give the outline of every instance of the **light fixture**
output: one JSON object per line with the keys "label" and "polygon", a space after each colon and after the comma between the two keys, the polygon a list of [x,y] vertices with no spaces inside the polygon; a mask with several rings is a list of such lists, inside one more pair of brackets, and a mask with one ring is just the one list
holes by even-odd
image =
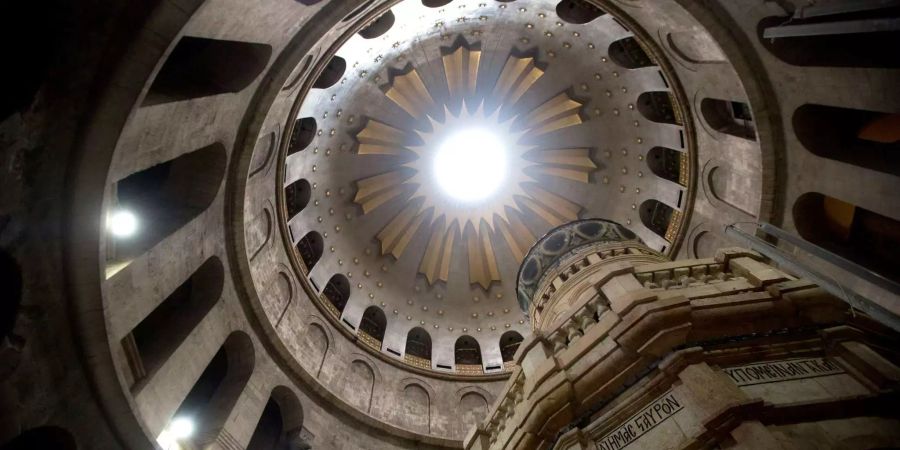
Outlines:
{"label": "light fixture", "polygon": [[498,189],[506,177],[507,161],[506,149],[503,140],[496,134],[484,128],[465,128],[451,135],[441,143],[434,158],[433,168],[436,181],[446,194],[455,199],[465,202],[475,202],[486,199]]}
{"label": "light fixture", "polygon": [[107,221],[107,228],[115,237],[126,238],[132,236],[136,231],[138,226],[137,221],[137,217],[131,212],[127,210],[121,209],[110,214]]}
{"label": "light fixture", "polygon": [[188,418],[181,417],[175,419],[170,423],[169,428],[174,437],[178,439],[184,439],[189,437],[193,434],[194,428],[194,422]]}
{"label": "light fixture", "polygon": [[182,448],[179,441],[189,438],[193,435],[195,426],[192,419],[184,417],[179,417],[172,420],[169,424],[160,434],[157,438],[157,442],[164,450],[177,449]]}

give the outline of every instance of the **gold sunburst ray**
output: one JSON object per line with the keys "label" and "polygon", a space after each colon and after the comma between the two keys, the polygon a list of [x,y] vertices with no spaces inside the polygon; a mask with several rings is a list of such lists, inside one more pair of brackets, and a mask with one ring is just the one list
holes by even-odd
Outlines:
{"label": "gold sunburst ray", "polygon": [[[441,58],[450,98],[444,99],[430,91],[415,68],[393,78],[384,95],[413,118],[405,130],[371,118],[357,136],[358,154],[373,157],[393,157],[410,154],[388,172],[358,180],[355,201],[366,214],[403,195],[407,195],[407,205],[377,233],[383,252],[401,259],[418,230],[427,229],[427,243],[421,253],[418,268],[430,284],[447,281],[455,249],[465,253],[470,283],[489,289],[491,284],[501,280],[497,249],[505,247],[515,261],[520,261],[536,237],[525,224],[529,215],[552,226],[577,219],[582,207],[542,186],[541,177],[546,176],[589,184],[591,173],[598,169],[591,158],[589,147],[547,148],[538,138],[546,134],[582,124],[581,103],[564,91],[525,112],[515,113],[516,105],[544,74],[532,57],[509,56],[493,86],[478,86],[482,52],[462,46]],[[506,137],[507,170],[503,188],[490,198],[477,204],[449,200],[434,181],[433,168],[436,147],[451,132],[467,125],[488,128]],[[410,136],[417,136],[420,142],[411,144]]]}

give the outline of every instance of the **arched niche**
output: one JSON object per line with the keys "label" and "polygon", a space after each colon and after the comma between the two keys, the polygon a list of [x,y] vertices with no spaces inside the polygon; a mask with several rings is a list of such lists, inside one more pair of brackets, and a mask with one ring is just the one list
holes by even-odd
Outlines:
{"label": "arched niche", "polygon": [[320,89],[325,89],[330,87],[337,83],[340,80],[344,73],[347,65],[346,60],[338,56],[333,56],[313,85],[313,88]]}
{"label": "arched niche", "polygon": [[683,163],[685,163],[686,155],[682,152],[668,148],[658,146],[649,150],[646,157],[646,161],[649,169],[657,176],[675,183],[681,183],[682,169]]}
{"label": "arched niche", "polygon": [[306,208],[311,198],[311,184],[305,179],[298,179],[285,188],[285,202],[288,216],[288,220],[294,217]]}
{"label": "arched niche", "polygon": [[354,359],[346,372],[344,383],[343,398],[350,404],[365,412],[369,412],[374,391],[375,381],[375,373],[370,363],[360,359]]}
{"label": "arched niche", "polygon": [[151,378],[162,365],[178,348],[209,312],[221,297],[225,277],[223,265],[218,257],[212,256],[196,269],[193,274],[170,294],[123,338],[121,343],[131,369],[133,378],[133,385],[138,385]]}
{"label": "arched niche", "polygon": [[22,298],[23,281],[20,266],[12,256],[4,250],[0,249],[0,286],[3,286],[4,295],[5,299],[0,304],[0,340],[11,334],[14,328]]}
{"label": "arched niche", "polygon": [[700,108],[702,116],[711,129],[726,134],[740,138],[750,140],[756,140],[756,135],[750,108],[748,104],[742,102],[710,98],[705,98],[701,101]]}
{"label": "arched niche", "polygon": [[643,202],[639,209],[640,219],[645,226],[659,236],[665,239],[668,228],[674,212],[673,208],[655,199],[650,199]]}
{"label": "arched niche", "polygon": [[430,433],[431,411],[431,398],[428,391],[424,387],[417,383],[410,383],[403,388],[401,405],[402,411],[401,418],[410,429],[423,433]]}
{"label": "arched niche", "polygon": [[122,237],[107,233],[107,277],[111,276],[123,267],[204,212],[214,200],[222,183],[227,162],[225,149],[222,144],[216,143],[131,174],[111,185],[110,216],[122,211],[128,211],[136,217],[137,229],[132,236]]}
{"label": "arched niche", "polygon": [[469,391],[463,393],[460,397],[458,407],[458,412],[460,419],[461,428],[464,433],[486,418],[489,410],[489,403],[485,396],[478,392],[474,391]]}
{"label": "arched niche", "polygon": [[248,335],[240,330],[230,334],[195,383],[173,416],[173,420],[180,418],[192,418],[195,428],[191,444],[198,448],[203,448],[217,439],[221,432],[238,399],[245,388],[253,371],[255,360],[255,353],[252,341]]}
{"label": "arched niche", "polygon": [[640,94],[636,102],[637,108],[640,114],[645,118],[653,122],[680,125],[679,120],[674,108],[674,103],[671,93],[666,91],[651,91]]}
{"label": "arched niche", "polygon": [[501,335],[499,343],[502,359],[505,362],[513,361],[515,354],[524,338],[515,330],[510,330]]}
{"label": "arched niche", "polygon": [[387,33],[395,23],[395,15],[390,10],[380,16],[365,27],[358,34],[365,39],[375,39]]}
{"label": "arched niche", "polygon": [[818,156],[894,175],[900,177],[900,114],[893,114],[871,111],[813,104],[805,104],[795,110],[792,120],[794,133],[807,150]]}
{"label": "arched niche", "polygon": [[308,272],[312,271],[316,264],[321,258],[324,252],[324,240],[321,234],[316,231],[310,231],[297,243],[296,248],[298,253]]}
{"label": "arched niche", "polygon": [[61,450],[77,450],[77,445],[75,440],[71,433],[62,428],[54,426],[43,426],[24,431],[10,441],[0,447],[0,450],[42,450],[46,449]]}
{"label": "arched niche", "polygon": [[358,332],[364,333],[379,342],[383,342],[387,324],[387,320],[384,311],[379,307],[373,305],[368,307],[363,314],[358,328]]}
{"label": "arched niche", "polygon": [[267,65],[273,49],[265,44],[190,36],[184,36],[179,41],[157,74],[143,102],[144,106],[180,101],[226,93],[240,92],[248,86],[260,75]]}
{"label": "arched niche", "polygon": [[432,341],[429,333],[421,327],[415,327],[408,331],[405,349],[405,354],[420,358],[427,360],[431,360],[432,350]]}
{"label": "arched niche", "polygon": [[482,356],[479,343],[473,337],[466,335],[462,335],[456,341],[454,347],[454,360],[456,365],[482,365]]}
{"label": "arched niche", "polygon": [[277,386],[272,392],[261,415],[246,450],[273,450],[303,448],[302,445],[307,444],[302,437],[303,412],[301,404],[295,393],[285,386]]}
{"label": "arched niche", "polygon": [[350,296],[350,283],[348,278],[341,274],[334,274],[323,289],[323,294],[330,303],[335,307],[339,314],[342,312]]}
{"label": "arched niche", "polygon": [[316,136],[317,123],[314,117],[305,117],[297,119],[291,132],[291,136],[288,149],[288,156],[303,150],[308,147]]}
{"label": "arched niche", "polygon": [[811,192],[802,195],[795,201],[792,212],[795,225],[801,237],[813,243],[895,281],[900,280],[900,254],[896,251],[900,246],[900,221],[882,215],[841,200],[815,192]]}
{"label": "arched niche", "polygon": [[598,7],[584,0],[561,0],[556,7],[556,13],[561,20],[568,23],[577,24],[585,24],[605,14],[605,12]]}
{"label": "arched niche", "polygon": [[[785,24],[788,18],[784,17],[767,17],[760,22],[757,28],[758,38],[764,47],[773,55],[785,63],[796,66],[873,68],[900,69],[900,61],[895,52],[885,51],[886,43],[900,41],[900,31],[892,31],[840,34],[828,34],[786,37],[774,39],[767,39],[762,36],[768,27],[775,27]],[[790,26],[803,24],[804,20],[791,20]]]}
{"label": "arched niche", "polygon": [[614,62],[620,66],[627,69],[635,69],[652,66],[656,65],[635,37],[631,36],[612,42],[608,50],[609,58]]}

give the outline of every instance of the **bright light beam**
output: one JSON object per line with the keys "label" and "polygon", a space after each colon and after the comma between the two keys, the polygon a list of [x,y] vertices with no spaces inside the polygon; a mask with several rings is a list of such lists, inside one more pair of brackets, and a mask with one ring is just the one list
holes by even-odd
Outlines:
{"label": "bright light beam", "polygon": [[465,202],[476,202],[487,198],[496,192],[506,178],[507,162],[506,148],[500,137],[484,128],[469,128],[461,130],[450,136],[441,144],[434,158],[433,169],[438,184],[446,194],[455,199]]}

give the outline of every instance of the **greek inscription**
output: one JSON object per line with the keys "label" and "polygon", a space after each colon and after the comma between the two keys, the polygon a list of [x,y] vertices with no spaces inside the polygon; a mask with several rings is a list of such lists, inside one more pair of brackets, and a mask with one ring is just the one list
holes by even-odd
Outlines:
{"label": "greek inscription", "polygon": [[726,368],[722,370],[739,386],[761,384],[839,374],[844,372],[837,364],[825,358],[809,358],[767,362]]}
{"label": "greek inscription", "polygon": [[599,450],[619,450],[625,448],[658,425],[670,418],[683,408],[682,404],[670,390],[631,417],[621,425],[595,442]]}

